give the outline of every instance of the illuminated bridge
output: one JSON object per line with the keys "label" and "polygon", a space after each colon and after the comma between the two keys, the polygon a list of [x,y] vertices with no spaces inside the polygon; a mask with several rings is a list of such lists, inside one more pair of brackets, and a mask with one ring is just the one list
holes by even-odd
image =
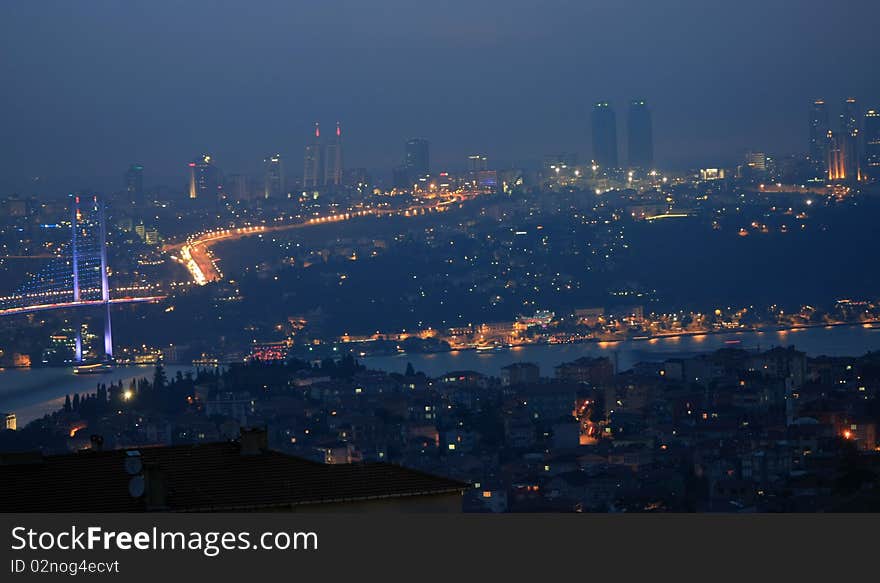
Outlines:
{"label": "illuminated bridge", "polygon": [[[108,277],[105,210],[103,201],[96,196],[85,197],[73,196],[71,208],[71,242],[66,253],[53,258],[48,265],[32,276],[11,295],[0,298],[0,317],[49,310],[92,307],[104,310],[104,352],[107,360],[113,360],[112,332],[110,314],[110,304],[158,301],[162,296],[148,295],[151,290],[136,286],[114,289],[118,297],[111,298]],[[76,324],[75,355],[77,361],[82,362],[82,325]]]}

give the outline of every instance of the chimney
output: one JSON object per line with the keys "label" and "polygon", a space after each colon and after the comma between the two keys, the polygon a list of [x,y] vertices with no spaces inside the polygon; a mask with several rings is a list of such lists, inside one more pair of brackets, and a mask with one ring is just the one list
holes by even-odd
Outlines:
{"label": "chimney", "polygon": [[103,449],[104,440],[103,436],[96,434],[92,434],[90,437],[91,449],[94,451],[102,451]]}
{"label": "chimney", "polygon": [[240,445],[240,454],[243,456],[259,455],[268,449],[268,437],[267,430],[264,428],[241,428],[239,441]]}

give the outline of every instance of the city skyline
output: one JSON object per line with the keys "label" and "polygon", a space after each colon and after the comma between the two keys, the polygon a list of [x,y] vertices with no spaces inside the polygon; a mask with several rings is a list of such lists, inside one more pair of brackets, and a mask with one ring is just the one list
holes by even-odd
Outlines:
{"label": "city skyline", "polygon": [[[647,4],[636,10],[591,6],[532,7],[515,1],[504,14],[478,3],[469,13],[489,27],[472,26],[437,8],[407,8],[392,27],[363,7],[345,5],[331,14],[328,6],[299,9],[277,5],[271,28],[279,33],[305,17],[321,26],[337,19],[368,22],[372,27],[355,27],[321,59],[304,61],[297,56],[314,35],[271,35],[247,48],[224,47],[222,35],[212,34],[201,41],[203,75],[192,75],[188,60],[171,56],[195,54],[196,46],[181,33],[198,17],[218,30],[236,30],[240,39],[254,38],[264,19],[239,14],[232,29],[232,14],[222,8],[202,12],[194,5],[172,11],[160,2],[146,12],[124,7],[58,9],[70,18],[48,24],[38,44],[21,36],[38,16],[29,6],[6,11],[2,39],[22,55],[15,67],[3,64],[0,74],[19,95],[44,96],[0,106],[0,120],[10,138],[0,154],[0,189],[27,191],[34,176],[55,185],[72,178],[77,187],[107,189],[118,181],[118,169],[142,160],[160,182],[173,185],[179,161],[209,150],[227,167],[259,176],[262,151],[277,152],[290,161],[297,159],[314,118],[341,119],[349,131],[345,155],[359,167],[384,170],[399,163],[399,143],[414,134],[430,138],[436,163],[450,165],[466,150],[488,151],[497,163],[517,164],[556,150],[590,153],[589,103],[602,98],[616,103],[620,118],[629,99],[643,96],[653,105],[657,164],[671,169],[737,160],[745,150],[792,152],[802,151],[804,103],[822,94],[833,104],[852,94],[871,107],[879,101],[877,81],[862,71],[870,69],[869,24],[879,8],[859,2],[860,19],[847,19],[848,10],[830,14],[820,34],[841,36],[835,43],[821,43],[807,6],[797,12],[773,2],[756,16],[747,10],[730,13],[695,2],[664,10],[664,31],[641,27],[647,32],[621,49],[592,56],[601,42],[615,47],[626,35],[625,28],[600,25],[627,17],[629,27],[649,23],[661,9]],[[138,33],[135,16],[170,26],[161,42]],[[120,57],[98,52],[106,41],[129,49]],[[711,83],[699,83],[685,72],[700,63]],[[557,37],[573,45],[563,58],[543,59],[559,47]],[[40,74],[48,61],[64,65],[65,72],[48,77]],[[343,59],[332,73],[321,63]],[[571,77],[572,70],[591,72],[582,80]],[[71,37],[71,30],[93,33]],[[783,66],[786,76],[770,74]],[[402,85],[404,70],[413,78]],[[750,43],[739,42],[747,31]],[[437,76],[443,55],[443,76]],[[393,66],[378,68],[383,59]],[[248,103],[249,93],[261,96]]]}

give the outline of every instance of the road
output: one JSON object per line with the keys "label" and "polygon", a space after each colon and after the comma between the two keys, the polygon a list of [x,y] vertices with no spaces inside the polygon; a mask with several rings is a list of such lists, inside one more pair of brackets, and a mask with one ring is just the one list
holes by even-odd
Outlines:
{"label": "road", "polygon": [[[202,285],[220,280],[224,277],[211,250],[212,245],[222,241],[230,241],[261,234],[309,227],[347,221],[368,216],[418,216],[431,212],[436,212],[444,210],[451,205],[460,203],[479,195],[459,195],[453,198],[426,205],[416,205],[402,209],[389,210],[383,209],[372,209],[315,217],[300,222],[273,225],[247,226],[213,230],[191,235],[185,242],[164,246],[164,251],[170,253],[172,258],[186,267],[195,284]],[[175,256],[174,251],[179,251]]]}

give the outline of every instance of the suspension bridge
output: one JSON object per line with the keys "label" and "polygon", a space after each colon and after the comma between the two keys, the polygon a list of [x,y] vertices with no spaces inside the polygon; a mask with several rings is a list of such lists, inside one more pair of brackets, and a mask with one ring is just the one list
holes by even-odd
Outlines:
{"label": "suspension bridge", "polygon": [[[87,196],[71,196],[71,240],[65,252],[53,257],[46,266],[31,276],[10,295],[0,298],[0,317],[51,310],[80,309],[102,309],[104,313],[103,348],[105,361],[113,361],[113,347],[110,308],[112,304],[120,304],[159,301],[165,296],[150,295],[151,289],[139,286],[124,287],[113,290],[119,296],[111,298],[108,276],[106,211],[104,201],[96,195]],[[80,364],[83,360],[82,324],[78,318],[75,328],[75,360]]]}

